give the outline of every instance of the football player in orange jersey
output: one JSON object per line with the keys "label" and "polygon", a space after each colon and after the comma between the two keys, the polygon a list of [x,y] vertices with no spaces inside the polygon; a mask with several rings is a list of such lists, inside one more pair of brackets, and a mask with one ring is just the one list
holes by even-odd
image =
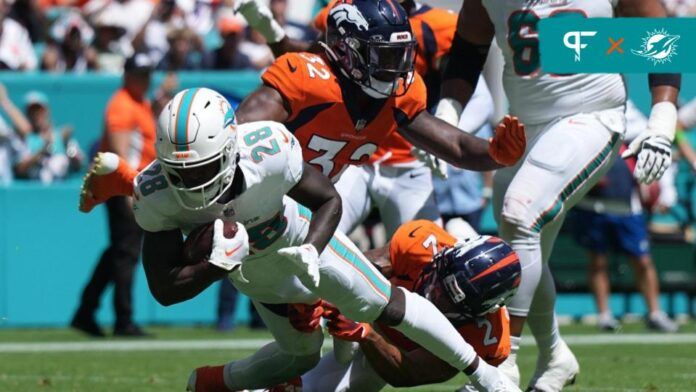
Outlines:
{"label": "football player in orange jersey", "polygon": [[261,76],[265,83],[242,102],[238,111],[239,118],[243,122],[264,118],[284,123],[297,137],[304,149],[304,159],[335,181],[347,166],[365,164],[391,133],[398,132],[416,146],[440,157],[457,166],[478,171],[490,170],[515,164],[527,140],[522,136],[524,127],[513,117],[506,117],[490,142],[468,135],[430,115],[426,110],[426,90],[422,78],[414,72],[415,43],[406,12],[393,0],[366,1],[355,0],[336,4],[329,12],[324,56],[307,53],[289,53],[282,56]]}
{"label": "football player in orange jersey", "polygon": [[[440,215],[434,197],[431,169],[437,176],[446,177],[446,164],[441,160],[421,150],[417,150],[397,132],[392,132],[379,146],[366,165],[348,167],[335,186],[343,200],[343,213],[339,228],[343,232],[349,233],[365,219],[374,206],[378,208],[389,238],[402,222],[414,219],[426,219],[440,222]],[[440,90],[440,67],[450,48],[456,27],[457,16],[450,11],[421,4],[411,0],[399,0],[409,17],[416,46],[415,70],[421,75],[427,87],[428,104],[435,103]],[[290,39],[281,30],[270,27],[277,25],[264,5],[257,0],[244,0],[237,4],[239,10],[250,22],[253,27],[264,34],[276,57],[291,52],[316,51],[322,49],[318,45]],[[315,18],[314,27],[325,34],[330,9],[343,0],[332,0]],[[467,124],[469,133],[478,130],[488,118],[484,115],[477,115]],[[486,105],[488,100],[475,98],[468,106]],[[485,91],[485,84],[481,83],[479,90]]]}
{"label": "football player in orange jersey", "polygon": [[[479,236],[460,242],[430,220],[410,221],[397,229],[390,243],[383,247],[365,253],[366,257],[395,285],[420,293],[430,299],[447,317],[463,338],[473,346],[480,357],[493,366],[497,366],[505,360],[510,351],[509,318],[504,305],[518,287],[521,270],[516,253],[505,243],[495,237]],[[416,386],[447,381],[458,373],[455,369],[390,327],[376,323],[372,325],[353,322],[342,315],[330,304],[322,303],[323,312],[296,306],[291,313],[291,320],[298,329],[308,332],[318,327],[318,316],[322,314],[327,320],[328,330],[335,338],[359,343],[360,349],[349,364],[339,365],[333,355],[325,355],[316,368],[288,384],[301,387],[303,392],[326,391],[380,391],[387,383],[396,387]]]}

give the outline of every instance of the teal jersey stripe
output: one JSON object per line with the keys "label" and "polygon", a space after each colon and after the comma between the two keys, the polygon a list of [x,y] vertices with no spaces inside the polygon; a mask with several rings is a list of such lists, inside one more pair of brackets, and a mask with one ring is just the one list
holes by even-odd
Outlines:
{"label": "teal jersey stripe", "polygon": [[186,92],[182,98],[178,110],[176,121],[176,126],[175,143],[177,151],[188,151],[188,120],[193,98],[198,90],[197,88],[193,88],[186,91]]}
{"label": "teal jersey stripe", "polygon": [[539,216],[531,228],[534,232],[539,233],[546,224],[554,220],[560,214],[563,209],[563,204],[605,161],[610,155],[620,138],[620,134],[614,133],[609,143],[601,150],[599,154],[594,157],[585,168],[578,173],[566,186],[557,197],[552,205]]}
{"label": "teal jersey stripe", "polygon": [[310,210],[306,207],[300,204],[297,204],[298,210],[299,215],[304,218],[308,220],[311,220],[312,214],[311,210]]}
{"label": "teal jersey stripe", "polygon": [[367,264],[369,261],[363,259],[345,246],[334,236],[331,239],[328,246],[338,255],[353,265],[368,279],[371,284],[381,295],[387,299],[391,297],[391,285],[387,280]]}

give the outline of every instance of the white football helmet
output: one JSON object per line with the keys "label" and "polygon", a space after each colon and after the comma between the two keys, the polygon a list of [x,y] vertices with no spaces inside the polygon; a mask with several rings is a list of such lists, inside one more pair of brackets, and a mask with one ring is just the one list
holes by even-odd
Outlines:
{"label": "white football helmet", "polygon": [[182,207],[191,210],[200,210],[208,207],[217,201],[231,185],[237,164],[238,152],[235,112],[228,101],[220,94],[208,88],[191,88],[179,92],[165,107],[159,117],[156,138],[156,153],[175,196]]}

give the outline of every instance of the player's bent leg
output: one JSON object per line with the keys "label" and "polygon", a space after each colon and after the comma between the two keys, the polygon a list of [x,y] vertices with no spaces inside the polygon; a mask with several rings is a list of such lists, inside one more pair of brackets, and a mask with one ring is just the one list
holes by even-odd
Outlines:
{"label": "player's bent leg", "polygon": [[[274,337],[275,341],[263,347],[251,356],[240,360],[231,362],[223,366],[207,367],[196,369],[189,380],[189,390],[194,392],[221,391],[234,391],[247,389],[268,388],[287,381],[312,369],[319,362],[323,336],[321,329],[309,334],[294,329],[287,318],[287,305],[270,305],[252,301],[259,314]],[[218,377],[222,374],[222,380]]]}
{"label": "player's bent leg", "polygon": [[387,384],[368,363],[361,351],[358,351],[354,356],[352,361],[345,365],[339,364],[335,359],[335,355],[331,352],[324,355],[319,364],[313,369],[302,376],[302,392],[322,392],[326,391],[341,392],[378,392]]}
{"label": "player's bent leg", "polygon": [[314,291],[317,295],[337,306],[346,317],[363,322],[371,322],[378,320],[397,329],[409,338],[427,349],[457,369],[463,370],[470,366],[477,358],[475,351],[456,331],[452,325],[433,304],[421,296],[399,288],[394,288],[360,252],[340,230],[334,236],[320,256],[321,260],[320,272],[321,276],[319,287]]}
{"label": "player's bent leg", "polygon": [[342,174],[334,186],[341,197],[342,205],[342,215],[337,229],[344,233],[349,234],[362,222],[366,219],[372,207],[372,201],[368,193],[368,184],[371,174],[366,170],[369,166],[364,167],[351,165]]}
{"label": "player's bent leg", "polygon": [[79,203],[79,210],[83,212],[89,212],[96,206],[115,196],[133,196],[133,182],[138,172],[130,167],[127,162],[116,154],[108,152],[99,152],[94,158],[90,167],[83,180],[81,188]]}
{"label": "player's bent leg", "polygon": [[442,227],[442,222],[434,195],[431,170],[421,163],[414,167],[402,167],[383,165],[379,165],[380,177],[374,181],[376,190],[372,188],[371,192],[380,196],[375,197],[381,217],[386,229],[387,238],[391,238],[393,234],[403,223],[417,219],[424,219],[436,222]]}

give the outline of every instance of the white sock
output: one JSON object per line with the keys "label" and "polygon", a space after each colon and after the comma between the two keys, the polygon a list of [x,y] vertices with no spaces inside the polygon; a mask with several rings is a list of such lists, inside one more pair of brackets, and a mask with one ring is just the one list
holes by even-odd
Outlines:
{"label": "white sock", "polygon": [[405,315],[403,321],[398,325],[394,327],[409,338],[451,365],[459,370],[465,370],[477,357],[475,350],[461,336],[447,319],[431,302],[420,296],[404,289],[398,288],[404,292],[406,303]]}

